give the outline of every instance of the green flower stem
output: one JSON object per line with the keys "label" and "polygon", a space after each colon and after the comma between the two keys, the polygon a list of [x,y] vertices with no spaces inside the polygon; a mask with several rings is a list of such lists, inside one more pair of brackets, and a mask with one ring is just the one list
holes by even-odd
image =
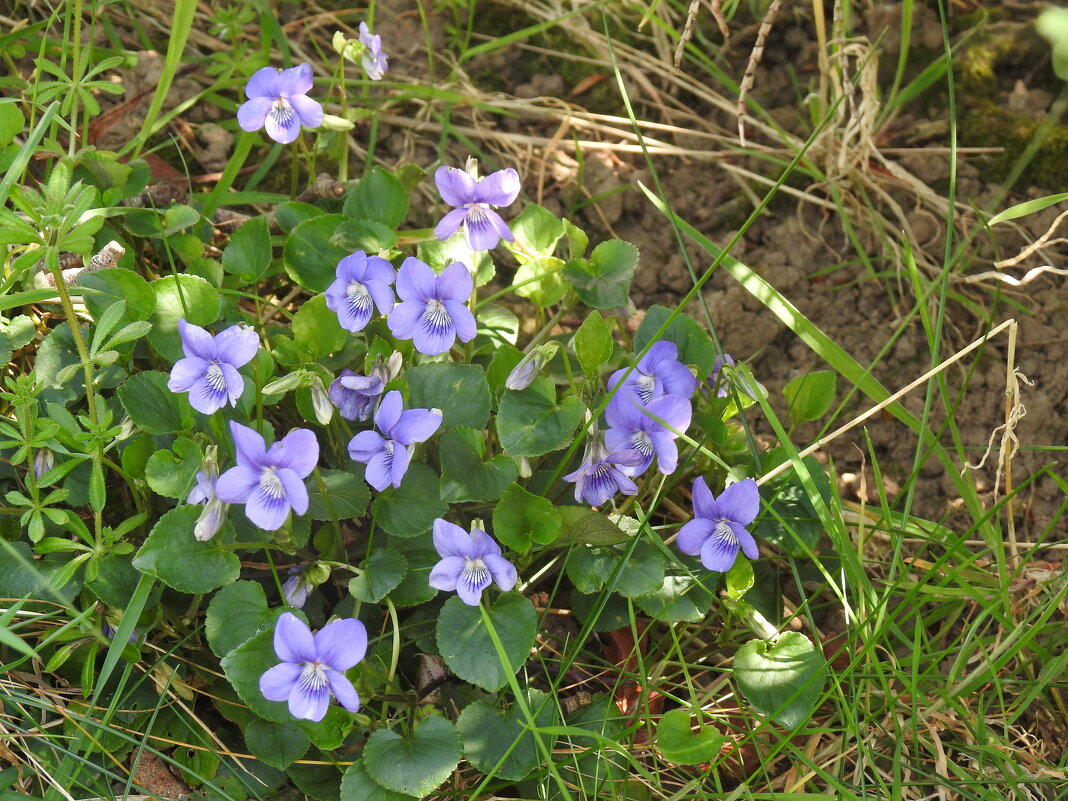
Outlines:
{"label": "green flower stem", "polygon": [[[566,784],[558,771],[550,750],[538,733],[538,724],[517,681],[514,673],[510,669],[510,661],[493,623],[485,604],[480,601],[479,610],[484,624],[507,676],[510,689],[523,716],[542,758],[545,760],[547,769],[553,776],[561,790],[564,798],[571,798]],[[471,797],[478,797],[481,792],[481,787],[473,793]],[[484,783],[490,780],[488,776]]]}
{"label": "green flower stem", "polygon": [[[45,256],[45,263],[55,280],[57,291],[83,368],[88,415],[93,428],[98,430],[99,422],[95,392],[93,385],[93,366],[85,340],[82,334],[70,296],[59,265],[58,252],[55,247],[48,247]],[[98,549],[102,546],[102,510],[94,510],[94,532],[95,544]],[[92,456],[94,468],[103,472],[103,444],[97,440]],[[75,25],[79,25],[81,4],[78,0]],[[75,51],[77,57],[77,47]]]}

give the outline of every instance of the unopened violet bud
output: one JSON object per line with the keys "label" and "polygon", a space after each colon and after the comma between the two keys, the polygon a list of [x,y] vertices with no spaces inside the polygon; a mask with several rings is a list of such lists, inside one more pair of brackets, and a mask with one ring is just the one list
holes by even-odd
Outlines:
{"label": "unopened violet bud", "polygon": [[288,574],[289,576],[282,586],[283,597],[287,606],[299,609],[303,607],[314,585],[308,581],[305,567],[298,565],[289,569]]}
{"label": "unopened violet bud", "polygon": [[510,390],[517,391],[529,387],[541,370],[556,354],[559,349],[559,343],[552,341],[536,347],[526,354],[516,367],[509,374],[505,382],[505,387]]}
{"label": "unopened violet bud", "polygon": [[311,383],[311,397],[312,407],[317,420],[322,425],[328,425],[333,415],[334,408],[326,389],[322,381],[318,376],[313,376]]}
{"label": "unopened violet bud", "polygon": [[212,497],[205,505],[194,527],[194,536],[199,541],[207,541],[214,537],[221,527],[225,519],[228,506],[216,497]]}
{"label": "unopened violet bud", "polygon": [[522,456],[517,458],[518,475],[523,478],[529,478],[532,474],[532,467],[528,457]]}
{"label": "unopened violet bud", "polygon": [[307,379],[307,373],[303,370],[296,370],[269,383],[263,387],[262,391],[264,395],[279,395],[298,388],[302,386]]}
{"label": "unopened violet bud", "polygon": [[39,480],[45,473],[52,469],[55,463],[54,451],[46,447],[35,450],[33,461],[33,469],[35,478]]}

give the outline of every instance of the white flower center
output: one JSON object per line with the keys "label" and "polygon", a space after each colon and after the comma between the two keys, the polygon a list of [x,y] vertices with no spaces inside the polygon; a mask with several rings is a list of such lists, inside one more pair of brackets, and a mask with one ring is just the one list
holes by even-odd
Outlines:
{"label": "white flower center", "polygon": [[295,117],[295,111],[286,98],[278,97],[274,101],[270,110],[269,114],[276,122],[280,127],[288,127]]}
{"label": "white flower center", "polygon": [[264,467],[261,473],[259,484],[262,489],[272,500],[276,500],[285,496],[285,490],[281,480],[278,476],[274,467]]}
{"label": "white flower center", "polygon": [[365,312],[370,308],[372,300],[368,291],[365,285],[355,280],[351,280],[348,285],[346,291],[346,295],[351,311],[357,314],[361,314]]}
{"label": "white flower center", "polygon": [[327,686],[328,680],[324,668],[320,662],[307,662],[304,666],[299,678],[300,683],[313,690],[321,690]]}
{"label": "white flower center", "polygon": [[632,447],[639,451],[644,456],[649,456],[653,453],[654,449],[652,441],[648,433],[643,430],[637,430],[634,434],[631,440]]}
{"label": "white flower center", "polygon": [[467,558],[463,572],[463,577],[466,583],[475,587],[480,587],[489,583],[489,571],[482,558],[477,558],[473,560]]}
{"label": "white flower center", "polygon": [[721,518],[716,521],[716,526],[712,536],[723,545],[728,545],[732,546],[738,544],[737,537],[725,518]]}
{"label": "white flower center", "polygon": [[226,386],[225,377],[221,368],[217,362],[213,362],[208,368],[205,375],[209,386],[213,392],[221,392],[225,390]]}
{"label": "white flower center", "polygon": [[637,392],[643,403],[647,403],[651,400],[655,386],[655,377],[642,373],[637,380]]}
{"label": "white flower center", "polygon": [[448,328],[451,324],[451,318],[443,303],[437,299],[431,299],[427,301],[423,317],[424,326],[433,328],[436,332]]}

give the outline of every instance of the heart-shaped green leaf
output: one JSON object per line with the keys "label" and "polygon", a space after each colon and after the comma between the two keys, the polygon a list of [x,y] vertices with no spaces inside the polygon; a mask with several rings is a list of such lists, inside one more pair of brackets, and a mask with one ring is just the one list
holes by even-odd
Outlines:
{"label": "heart-shaped green leaf", "polygon": [[[523,779],[542,762],[542,753],[534,739],[535,735],[527,726],[527,719],[517,703],[509,711],[502,713],[486,702],[478,700],[465,707],[456,724],[463,741],[466,759],[485,773],[495,772],[496,777],[517,781]],[[526,694],[527,704],[538,728],[558,725],[555,705],[547,700],[548,696],[540,691],[530,688]],[[553,747],[553,740],[546,739],[544,743],[547,750]]]}
{"label": "heart-shaped green leaf", "polygon": [[429,717],[417,725],[410,739],[390,730],[381,729],[374,732],[365,744],[363,762],[371,778],[385,788],[411,796],[424,797],[446,780],[459,763],[462,752],[461,736],[449,721],[441,717]]}
{"label": "heart-shaped green leaf", "polygon": [[758,711],[790,729],[796,729],[816,709],[826,680],[826,664],[822,655],[805,635],[798,632],[785,632],[773,646],[763,640],[755,639],[744,644],[734,658],[734,676],[743,695]]}
{"label": "heart-shaped green leaf", "polygon": [[501,596],[497,602],[488,608],[488,615],[500,640],[509,663],[507,667],[502,666],[501,661],[478,607],[469,606],[456,596],[451,597],[444,606],[439,616],[436,632],[439,651],[450,669],[459,677],[492,692],[503,687],[524,661],[533,643],[537,621],[537,615],[530,601],[522,596],[512,593]]}
{"label": "heart-shaped green leaf", "polygon": [[663,714],[657,728],[657,746],[664,759],[675,764],[695,765],[713,760],[719,755],[726,738],[717,730],[711,726],[703,726],[696,732],[692,731],[690,713],[683,709],[675,709]]}

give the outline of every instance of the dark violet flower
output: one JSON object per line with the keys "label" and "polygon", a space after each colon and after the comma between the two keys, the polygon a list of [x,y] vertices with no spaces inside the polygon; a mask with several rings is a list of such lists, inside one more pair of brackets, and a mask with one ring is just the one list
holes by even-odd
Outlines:
{"label": "dark violet flower", "polygon": [[372,431],[363,431],[354,436],[347,447],[351,459],[367,465],[365,476],[368,483],[380,492],[389,486],[399,487],[410,462],[414,444],[425,441],[437,431],[442,421],[441,411],[434,409],[416,409],[404,410],[400,391],[393,390],[386,394],[374,416],[375,425],[382,434]]}
{"label": "dark violet flower", "polygon": [[473,528],[470,534],[461,527],[439,518],[433,523],[433,541],[436,549],[442,558],[431,571],[429,578],[430,586],[443,591],[456,591],[461,600],[472,607],[479,604],[482,591],[495,581],[501,590],[507,592],[517,583],[518,578],[516,568],[501,555],[501,548],[487,533],[478,528]]}
{"label": "dark violet flower", "polygon": [[591,432],[582,463],[577,470],[563,477],[565,481],[575,482],[575,501],[588,503],[592,506],[599,506],[604,504],[618,492],[628,495],[637,495],[638,487],[623,470],[637,468],[646,459],[638,450],[628,449],[609,453],[602,443],[600,434]]}
{"label": "dark violet flower", "polygon": [[396,287],[402,302],[394,308],[388,319],[389,328],[397,339],[412,339],[417,350],[427,356],[448,352],[458,337],[463,342],[468,342],[476,336],[476,321],[466,304],[473,290],[473,279],[467,266],[460,262],[453,262],[438,276],[423,262],[410,256],[403,263],[397,276]]}
{"label": "dark violet flower", "polygon": [[756,559],[759,555],[757,544],[746,527],[756,518],[760,505],[759,490],[754,479],[746,479],[730,485],[716,498],[709,489],[703,477],[697,477],[693,486],[694,519],[684,525],[677,534],[677,545],[683,553],[700,556],[702,564],[709,570],[726,573],[733,564],[740,548],[749,559]]}
{"label": "dark violet flower", "polygon": [[278,618],[274,635],[274,650],[282,662],[266,671],[260,678],[259,687],[263,696],[270,701],[287,701],[290,713],[296,718],[319,722],[326,715],[331,693],[346,710],[356,713],[361,701],[352,682],[343,674],[364,658],[368,643],[364,623],[352,618],[340,619],[328,624],[313,636],[309,628],[292,613],[286,612]]}
{"label": "dark violet flower", "polygon": [[344,419],[364,421],[369,418],[379,398],[385,390],[387,384],[400,373],[403,361],[400,353],[395,350],[388,360],[384,360],[380,354],[376,355],[374,364],[368,376],[359,375],[348,369],[343,369],[341,375],[330,384],[329,397]]}
{"label": "dark violet flower", "polygon": [[216,497],[227,503],[244,503],[247,517],[261,529],[272,531],[279,529],[285,521],[291,509],[299,516],[307,511],[309,500],[304,480],[315,468],[319,454],[319,445],[313,432],[307,429],[294,429],[267,450],[263,437],[252,429],[231,420],[230,426],[235,445],[237,465],[220,476],[215,487]]}
{"label": "dark violet flower", "polygon": [[245,326],[235,325],[214,336],[203,328],[179,318],[178,325],[185,357],[174,364],[167,387],[173,392],[188,392],[190,405],[196,410],[206,414],[212,414],[229,402],[234,407],[244,388],[244,381],[238,370],[255,356],[259,346],[259,338],[255,331]]}
{"label": "dark violet flower", "polygon": [[302,125],[308,128],[317,128],[323,123],[323,109],[319,103],[306,95],[313,87],[313,76],[311,64],[303,63],[298,66],[280,71],[271,67],[264,67],[253,74],[245,88],[246,95],[249,99],[239,107],[237,114],[239,125],[243,130],[251,132],[263,127],[270,138],[280,143],[286,144],[295,141]]}
{"label": "dark violet flower", "polygon": [[363,46],[361,57],[361,65],[370,80],[381,80],[384,73],[388,68],[388,55],[382,52],[381,37],[376,34],[371,34],[365,21],[361,21],[359,27],[359,41]]}
{"label": "dark violet flower", "polygon": [[655,398],[667,394],[679,395],[687,399],[692,397],[697,385],[696,379],[685,365],[678,361],[678,349],[675,343],[668,341],[661,341],[652,345],[647,352],[624,379],[627,369],[616,370],[609,379],[608,386],[611,390],[622,378],[623,384],[621,392],[630,391],[636,394],[644,404]]}
{"label": "dark violet flower", "polygon": [[[120,621],[113,626],[110,622],[104,621],[101,626],[101,631],[104,636],[109,639],[113,639],[117,631]],[[134,629],[129,636],[127,641],[132,644],[137,645],[140,635],[138,631]]]}
{"label": "dark violet flower", "polygon": [[468,171],[441,165],[435,173],[435,181],[441,197],[447,204],[457,207],[445,215],[434,230],[435,238],[445,241],[463,227],[466,240],[471,249],[477,251],[489,250],[497,245],[501,238],[509,242],[514,241],[514,236],[494,208],[509,205],[515,201],[520,189],[520,180],[517,172],[510,167],[478,179],[472,160],[468,162]]}
{"label": "dark violet flower", "polygon": [[717,397],[726,397],[728,394],[728,384],[726,380],[721,380],[721,370],[724,365],[735,366],[735,361],[731,355],[725,353],[715,357],[712,369],[708,377],[707,381],[710,388],[715,391]]}
{"label": "dark violet flower", "polygon": [[368,256],[363,250],[359,250],[341,259],[336,268],[336,280],[326,289],[325,296],[327,306],[337,314],[341,327],[353,333],[360,331],[366,326],[372,316],[373,306],[377,306],[380,314],[389,314],[393,308],[395,299],[391,286],[396,278],[396,273],[390,262],[377,256]]}
{"label": "dark violet flower", "polygon": [[[660,472],[668,475],[674,472],[678,462],[677,432],[684,433],[689,426],[692,412],[690,400],[677,395],[663,395],[643,405],[634,393],[619,391],[606,408],[605,417],[609,427],[605,433],[605,442],[609,451],[614,452],[630,449],[638,451],[643,457],[642,462],[634,467],[620,467],[622,473],[632,476],[640,475],[648,469],[655,454]],[[666,428],[658,420],[671,428]]]}

